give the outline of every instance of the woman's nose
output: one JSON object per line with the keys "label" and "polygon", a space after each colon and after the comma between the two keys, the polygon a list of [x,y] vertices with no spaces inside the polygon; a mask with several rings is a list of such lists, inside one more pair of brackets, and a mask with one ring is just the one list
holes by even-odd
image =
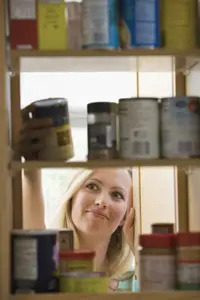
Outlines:
{"label": "woman's nose", "polygon": [[98,195],[96,199],[95,200],[95,205],[100,206],[98,207],[106,208],[108,205],[108,195],[105,195],[105,193],[101,193],[103,194]]}

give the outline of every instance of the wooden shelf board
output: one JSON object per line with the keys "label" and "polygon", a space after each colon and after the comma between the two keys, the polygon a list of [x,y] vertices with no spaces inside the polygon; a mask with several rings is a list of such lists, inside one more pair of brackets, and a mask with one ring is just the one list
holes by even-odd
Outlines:
{"label": "wooden shelf board", "polygon": [[12,58],[31,57],[68,57],[81,57],[102,56],[157,56],[165,56],[188,57],[196,57],[200,56],[200,49],[182,50],[183,51],[178,50],[161,48],[150,49],[136,48],[138,49],[122,50],[91,50],[87,49],[83,50],[12,50],[11,53]]}
{"label": "wooden shelf board", "polygon": [[13,171],[18,171],[24,169],[31,169],[54,168],[97,168],[116,167],[137,167],[141,166],[145,167],[162,166],[170,166],[187,167],[191,167],[200,166],[200,159],[154,159],[152,160],[107,160],[101,161],[103,160],[89,161],[73,161],[69,162],[55,161],[28,161],[23,163],[18,161],[13,161],[10,166]]}
{"label": "wooden shelf board", "polygon": [[36,295],[32,294],[24,295],[14,295],[10,296],[10,300],[124,300],[126,297],[126,300],[161,300],[159,299],[166,300],[199,300],[200,298],[200,292],[170,292],[166,291],[166,292],[132,293],[111,293],[99,295],[95,294],[60,294],[62,293],[54,294],[40,294]]}

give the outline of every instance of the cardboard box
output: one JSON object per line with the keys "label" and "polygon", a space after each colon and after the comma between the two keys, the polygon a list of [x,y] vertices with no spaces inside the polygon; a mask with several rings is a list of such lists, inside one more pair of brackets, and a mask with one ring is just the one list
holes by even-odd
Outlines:
{"label": "cardboard box", "polygon": [[36,0],[10,0],[9,4],[10,28],[10,37],[11,49],[37,49],[38,42],[37,41],[37,31],[36,8]]}

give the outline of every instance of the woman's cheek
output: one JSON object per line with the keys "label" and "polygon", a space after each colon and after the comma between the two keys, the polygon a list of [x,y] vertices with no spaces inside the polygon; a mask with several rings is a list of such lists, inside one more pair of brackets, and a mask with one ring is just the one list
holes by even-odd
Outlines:
{"label": "woman's cheek", "polygon": [[126,213],[126,209],[127,209],[126,205],[123,203],[121,204],[115,205],[112,207],[112,211],[111,214],[113,222],[115,219],[115,221],[118,226],[123,219]]}

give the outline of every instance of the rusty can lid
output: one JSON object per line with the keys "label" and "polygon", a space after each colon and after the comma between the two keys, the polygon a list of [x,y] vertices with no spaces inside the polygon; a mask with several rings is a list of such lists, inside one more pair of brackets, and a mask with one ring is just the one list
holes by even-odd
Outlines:
{"label": "rusty can lid", "polygon": [[200,245],[200,232],[188,232],[186,233],[178,233],[177,236],[177,246],[195,246]]}
{"label": "rusty can lid", "polygon": [[144,234],[140,235],[140,245],[145,248],[171,248],[175,246],[175,235],[173,234]]}

